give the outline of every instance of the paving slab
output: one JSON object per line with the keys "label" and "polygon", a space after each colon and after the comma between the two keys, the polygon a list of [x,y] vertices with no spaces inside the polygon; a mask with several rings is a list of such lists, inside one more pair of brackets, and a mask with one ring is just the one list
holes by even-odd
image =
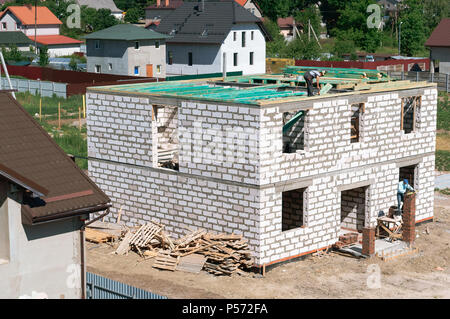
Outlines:
{"label": "paving slab", "polygon": [[442,174],[444,175],[437,176],[435,179],[435,188],[437,188],[441,190],[448,188],[450,189],[450,174]]}

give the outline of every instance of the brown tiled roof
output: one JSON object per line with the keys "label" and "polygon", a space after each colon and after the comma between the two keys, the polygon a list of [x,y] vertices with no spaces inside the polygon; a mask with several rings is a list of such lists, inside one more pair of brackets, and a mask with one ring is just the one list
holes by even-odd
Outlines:
{"label": "brown tiled roof", "polygon": [[32,224],[104,210],[108,205],[110,200],[77,166],[39,125],[10,94],[0,91],[0,164],[10,176],[4,176],[16,183],[21,182],[21,186],[34,192],[38,191],[40,197],[33,198],[27,195],[26,204],[22,204],[22,213],[23,223]]}
{"label": "brown tiled roof", "polygon": [[431,35],[428,39],[425,44],[425,46],[432,47],[450,47],[450,18],[444,18],[435,29]]}

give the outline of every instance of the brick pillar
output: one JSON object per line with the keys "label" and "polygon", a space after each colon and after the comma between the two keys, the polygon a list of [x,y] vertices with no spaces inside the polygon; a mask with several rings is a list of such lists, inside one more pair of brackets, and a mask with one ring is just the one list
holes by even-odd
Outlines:
{"label": "brick pillar", "polygon": [[375,253],[375,228],[363,228],[363,235],[362,242],[363,240],[362,247],[362,254],[369,256],[373,256]]}
{"label": "brick pillar", "polygon": [[403,218],[402,235],[402,240],[410,244],[414,243],[415,237],[415,194],[405,194],[404,200],[403,211],[402,220]]}

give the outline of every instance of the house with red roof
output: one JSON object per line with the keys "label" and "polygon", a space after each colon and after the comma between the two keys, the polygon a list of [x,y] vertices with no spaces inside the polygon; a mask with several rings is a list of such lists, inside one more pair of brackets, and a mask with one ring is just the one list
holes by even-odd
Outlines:
{"label": "house with red roof", "polygon": [[5,31],[22,31],[31,41],[36,42],[37,48],[47,46],[50,57],[69,55],[80,51],[81,41],[60,35],[60,27],[63,23],[46,7],[22,6],[10,6],[0,13],[0,32]]}
{"label": "house with red roof", "polygon": [[442,73],[450,74],[450,18],[445,18],[440,22],[424,45],[430,48],[430,57],[433,63],[439,62],[439,72]]}

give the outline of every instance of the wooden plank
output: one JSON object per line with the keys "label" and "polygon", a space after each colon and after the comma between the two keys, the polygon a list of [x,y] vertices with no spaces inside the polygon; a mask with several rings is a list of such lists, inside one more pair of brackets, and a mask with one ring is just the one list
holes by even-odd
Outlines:
{"label": "wooden plank", "polygon": [[114,238],[114,236],[108,233],[94,229],[90,228],[86,228],[85,232],[86,238],[86,240],[91,242],[98,243],[104,243],[110,241]]}
{"label": "wooden plank", "polygon": [[127,254],[130,248],[130,241],[133,236],[133,233],[130,231],[128,231],[125,235],[122,241],[119,246],[116,250],[115,253],[119,255],[122,255]]}
{"label": "wooden plank", "polygon": [[176,268],[176,270],[193,273],[199,273],[203,268],[207,260],[207,258],[202,255],[196,254],[192,254],[192,255],[181,257],[178,264]]}

